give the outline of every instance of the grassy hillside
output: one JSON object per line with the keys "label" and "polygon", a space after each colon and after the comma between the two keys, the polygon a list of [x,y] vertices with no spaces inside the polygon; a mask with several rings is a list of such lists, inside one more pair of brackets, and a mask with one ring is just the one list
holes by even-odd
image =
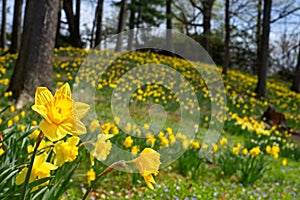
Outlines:
{"label": "grassy hillside", "polygon": [[[56,170],[51,171],[51,177],[39,182],[38,178],[30,184],[29,189],[45,182],[27,196],[46,199],[50,192],[53,198],[72,199],[81,199],[88,186],[94,171],[97,175],[111,163],[121,159],[128,160],[135,159],[144,148],[150,147],[161,153],[161,168],[154,187],[154,191],[147,188],[141,176],[137,173],[129,173],[118,171],[108,174],[98,182],[91,195],[97,198],[119,199],[121,198],[174,199],[296,199],[300,194],[300,155],[299,138],[294,136],[278,127],[269,127],[261,121],[261,116],[269,105],[273,105],[275,109],[285,115],[288,126],[296,130],[300,130],[300,95],[290,91],[288,83],[269,78],[267,87],[268,93],[267,99],[256,99],[254,91],[256,84],[256,76],[229,69],[227,79],[223,78],[224,87],[215,87],[217,95],[211,89],[218,81],[218,77],[214,74],[212,66],[201,63],[189,62],[181,59],[144,52],[129,53],[121,56],[109,52],[103,53],[71,48],[55,49],[53,80],[57,89],[67,82],[73,87],[73,97],[78,101],[90,103],[92,114],[83,120],[88,132],[81,136],[81,142],[77,145],[78,153],[72,161],[66,162]],[[8,54],[0,58],[0,111],[1,150],[0,159],[0,198],[19,198],[22,187],[15,184],[16,177],[23,168],[29,164],[30,156],[37,139],[38,131],[37,126],[42,118],[32,111],[30,105],[22,110],[16,110],[11,100],[11,92],[5,91],[17,56]],[[107,135],[111,135],[110,142],[115,145],[104,163],[90,157],[91,146],[101,132]],[[56,143],[45,138],[43,146],[37,153],[47,153],[47,162],[53,163],[57,156],[53,149]],[[217,143],[206,143],[209,134],[213,134],[214,128],[223,124],[221,133],[214,133]],[[126,120],[124,113],[128,108],[131,121]],[[213,104],[219,109],[213,109]],[[198,73],[197,69],[203,73]]]}

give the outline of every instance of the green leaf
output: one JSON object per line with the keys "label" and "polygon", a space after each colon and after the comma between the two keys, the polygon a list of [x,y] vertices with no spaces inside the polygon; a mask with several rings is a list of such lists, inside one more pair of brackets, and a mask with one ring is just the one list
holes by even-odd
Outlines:
{"label": "green leaf", "polygon": [[68,184],[72,175],[75,170],[79,165],[79,163],[75,164],[77,165],[72,165],[72,166],[66,173],[62,173],[65,175],[61,176],[58,176],[61,178],[55,184],[51,186],[51,189],[46,192],[43,197],[42,200],[48,200],[52,199],[55,200],[59,199],[59,198],[68,188],[69,184]]}

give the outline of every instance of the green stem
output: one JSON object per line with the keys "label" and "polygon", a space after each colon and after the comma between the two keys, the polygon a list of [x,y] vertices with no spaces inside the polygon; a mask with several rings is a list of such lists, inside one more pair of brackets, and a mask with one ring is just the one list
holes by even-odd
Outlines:
{"label": "green stem", "polygon": [[42,133],[41,131],[38,137],[38,140],[34,149],[32,157],[30,163],[26,176],[24,183],[24,184],[21,196],[21,200],[25,200],[26,198],[26,191],[29,183],[30,177],[32,170],[34,162],[35,156],[37,152],[39,146],[44,137],[43,131]]}

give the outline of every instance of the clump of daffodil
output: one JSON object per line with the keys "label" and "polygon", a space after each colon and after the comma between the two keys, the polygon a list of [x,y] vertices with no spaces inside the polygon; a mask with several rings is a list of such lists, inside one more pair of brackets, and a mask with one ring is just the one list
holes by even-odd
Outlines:
{"label": "clump of daffodil", "polygon": [[200,147],[200,143],[195,141],[192,141],[191,144],[192,148],[197,149],[201,148]]}
{"label": "clump of daffodil", "polygon": [[282,165],[285,166],[287,165],[287,159],[285,157],[282,161]]}
{"label": "clump of daffodil", "polygon": [[136,156],[135,155],[139,152],[139,147],[136,145],[132,147],[131,151],[132,155]]}
{"label": "clump of daffodil", "polygon": [[102,125],[101,126],[102,132],[105,134],[111,134],[115,135],[119,134],[119,130],[117,126],[113,123],[106,123]]}
{"label": "clump of daffodil", "polygon": [[260,152],[260,148],[258,145],[257,147],[253,147],[250,151],[250,153],[252,158],[260,154],[261,150]]}
{"label": "clump of daffodil", "polygon": [[279,146],[273,145],[275,146],[270,147],[272,146],[268,145],[266,147],[266,152],[272,155],[273,155],[273,156],[276,160],[279,156],[280,149]]}
{"label": "clump of daffodil", "polygon": [[92,167],[87,173],[86,176],[87,174],[87,180],[89,185],[91,182],[92,180],[93,182],[96,178],[96,175],[94,170],[93,169]]}
{"label": "clump of daffodil", "polygon": [[152,147],[154,146],[156,140],[155,136],[154,136],[151,134],[146,134],[147,141],[145,142]]}
{"label": "clump of daffodil", "polygon": [[[30,176],[29,182],[31,182],[35,180],[35,179],[39,179],[47,177],[51,176],[50,175],[50,171],[55,170],[58,168],[57,166],[52,164],[53,163],[46,162],[47,156],[48,156],[47,153],[42,153],[44,154],[36,155],[35,158]],[[28,170],[28,167],[24,167],[19,173],[16,178],[16,185],[21,185],[25,180],[26,175]]]}
{"label": "clump of daffodil", "polygon": [[97,129],[101,127],[99,121],[95,119],[93,120],[92,120],[89,126],[89,130],[92,132],[93,132]]}
{"label": "clump of daffodil", "polygon": [[212,149],[215,153],[218,149],[218,145],[217,144],[213,145],[213,147]]}
{"label": "clump of daffodil", "polygon": [[133,141],[131,137],[132,136],[127,136],[125,139],[124,143],[123,143],[126,148],[131,147],[132,143],[133,143]]}
{"label": "clump of daffodil", "polygon": [[248,152],[247,148],[244,148],[242,151],[243,154],[246,155],[248,154]]}
{"label": "clump of daffodil", "polygon": [[239,151],[241,147],[241,143],[239,143],[234,147],[232,149],[233,154],[237,155],[238,153],[239,155]]}
{"label": "clump of daffodil", "polygon": [[72,99],[70,87],[68,83],[66,83],[56,92],[54,96],[51,93],[46,87],[38,87],[36,91],[35,98],[35,103],[32,107],[32,109],[41,115],[44,119],[40,124],[40,129],[49,140],[54,141],[64,138],[68,133],[75,136],[86,133],[86,129],[84,125],[79,119],[83,118],[89,109],[89,105],[80,102],[76,102]]}
{"label": "clump of daffodil", "polygon": [[109,154],[112,147],[112,145],[109,139],[114,136],[111,134],[99,134],[96,143],[94,144],[94,148],[91,152],[91,155],[95,157],[100,161],[102,161],[106,160],[106,159]]}
{"label": "clump of daffodil", "polygon": [[227,144],[227,139],[223,137],[219,142],[220,145],[222,146]]}
{"label": "clump of daffodil", "polygon": [[208,145],[204,143],[202,144],[201,145],[201,149],[203,149],[204,150],[208,148]]}
{"label": "clump of daffodil", "polygon": [[153,177],[154,174],[154,176],[158,175],[159,169],[160,163],[161,165],[160,158],[160,154],[154,150],[150,148],[145,148],[135,160],[129,161],[129,163],[133,163],[135,168],[136,168],[143,177],[147,185],[150,189],[154,189],[153,184],[155,184],[156,183]]}
{"label": "clump of daffodil", "polygon": [[60,141],[56,143],[54,147],[54,151],[55,155],[54,164],[60,167],[61,166],[66,162],[71,162],[75,160],[78,154],[78,148],[77,146],[80,140],[80,138],[76,136],[71,136],[73,137],[68,138],[66,142],[64,141]]}

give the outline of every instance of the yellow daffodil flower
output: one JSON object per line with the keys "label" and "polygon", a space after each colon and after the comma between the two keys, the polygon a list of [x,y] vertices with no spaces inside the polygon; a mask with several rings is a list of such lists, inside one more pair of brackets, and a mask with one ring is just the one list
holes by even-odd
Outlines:
{"label": "yellow daffodil flower", "polygon": [[287,165],[287,159],[285,157],[282,161],[282,165],[285,166]]}
{"label": "yellow daffodil flower", "polygon": [[78,148],[77,146],[80,140],[80,138],[76,136],[74,136],[69,138],[68,138],[66,142],[62,141],[57,142],[54,147],[54,151],[55,155],[54,164],[60,167],[66,162],[71,162],[75,160],[78,154]]}
{"label": "yellow daffodil flower", "polygon": [[127,136],[125,139],[124,143],[123,143],[126,148],[131,147],[132,143],[133,143],[133,141],[131,137],[132,136]]}
{"label": "yellow daffodil flower", "polygon": [[94,181],[96,177],[95,171],[91,168],[87,173],[86,176],[87,174],[87,179],[89,185],[91,182],[92,181]]}
{"label": "yellow daffodil flower", "polygon": [[200,147],[200,143],[198,142],[193,141],[192,140],[191,145],[194,149],[199,149]]}
{"label": "yellow daffodil flower", "polygon": [[[50,175],[50,171],[53,170],[57,170],[55,169],[59,168],[51,163],[47,162],[46,161],[48,155],[45,153],[36,156],[33,164],[32,171],[30,175],[30,179],[29,182],[31,182],[35,180],[35,179],[39,179],[43,178],[51,176]],[[29,168],[25,167],[19,173],[16,178],[16,185],[21,185],[25,180],[25,179],[28,169]]]}
{"label": "yellow daffodil flower", "polygon": [[226,138],[222,138],[219,143],[221,146],[222,146],[227,144],[227,139]]}
{"label": "yellow daffodil flower", "polygon": [[79,119],[83,118],[89,109],[89,105],[82,103],[78,102],[74,102],[71,96],[71,92],[70,87],[68,83],[66,83],[56,92],[54,96],[51,93],[47,88],[43,87],[38,87],[36,91],[35,98],[35,103],[32,107],[32,109],[41,115],[45,119],[40,123],[40,128],[44,134],[49,140],[54,141],[64,138],[68,133],[75,136],[86,133],[86,129],[84,125]]}
{"label": "yellow daffodil flower", "polygon": [[154,189],[153,184],[155,184],[155,179],[154,181],[153,174],[155,177],[158,173],[159,167],[161,163],[160,160],[160,154],[154,150],[150,148],[145,148],[140,154],[138,158],[135,159],[131,162],[133,162],[135,167],[140,173],[143,177],[147,185],[150,189]]}
{"label": "yellow daffodil flower", "polygon": [[94,119],[95,120],[92,120],[89,126],[89,130],[92,132],[93,132],[98,128],[100,128],[100,124],[98,120]]}
{"label": "yellow daffodil flower", "polygon": [[239,153],[239,148],[237,147],[233,147],[232,149],[232,153],[236,155],[240,154]]}
{"label": "yellow daffodil flower", "polygon": [[216,152],[218,149],[218,145],[216,143],[213,147],[213,151]]}
{"label": "yellow daffodil flower", "polygon": [[94,144],[94,148],[91,152],[91,154],[95,157],[100,161],[102,161],[106,160],[106,159],[109,154],[112,147],[112,145],[110,141],[109,142],[109,138],[113,137],[113,135],[111,134],[100,134],[99,133],[97,142]]}
{"label": "yellow daffodil flower", "polygon": [[252,158],[258,155],[259,153],[260,155],[261,150],[260,152],[260,147],[259,146],[252,148],[250,151],[250,153]]}
{"label": "yellow daffodil flower", "polygon": [[132,147],[131,151],[132,155],[136,156],[135,155],[139,152],[139,149],[137,145],[136,145]]}
{"label": "yellow daffodil flower", "polygon": [[155,143],[156,139],[153,135],[149,134],[146,135],[147,140],[146,143],[151,146],[153,147]]}
{"label": "yellow daffodil flower", "polygon": [[243,154],[246,155],[248,154],[248,152],[247,148],[244,148],[242,151]]}

